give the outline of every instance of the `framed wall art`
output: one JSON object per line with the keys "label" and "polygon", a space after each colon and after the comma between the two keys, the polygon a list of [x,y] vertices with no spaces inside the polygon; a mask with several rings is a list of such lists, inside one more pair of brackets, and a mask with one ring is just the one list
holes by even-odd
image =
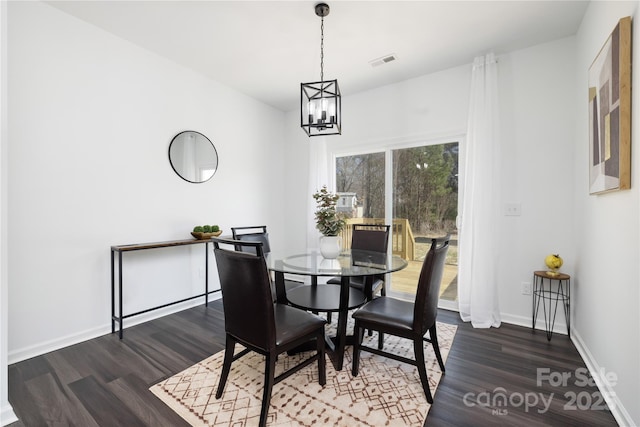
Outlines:
{"label": "framed wall art", "polygon": [[625,17],[620,20],[591,65],[588,74],[589,96],[589,181],[590,194],[598,194],[617,190],[630,189],[631,179],[631,17]]}

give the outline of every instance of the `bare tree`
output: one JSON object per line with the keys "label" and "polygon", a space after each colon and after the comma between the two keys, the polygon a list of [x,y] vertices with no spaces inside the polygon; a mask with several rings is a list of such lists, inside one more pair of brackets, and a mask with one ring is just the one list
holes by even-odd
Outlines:
{"label": "bare tree", "polygon": [[[458,143],[436,145],[393,150],[393,183],[394,217],[407,219],[416,233],[421,233],[447,231],[457,216],[458,168]],[[348,156],[337,158],[336,168],[337,192],[355,192],[359,204],[363,209],[363,216],[370,218],[383,218],[385,210],[384,204],[385,196],[385,156],[383,152],[363,155]]]}

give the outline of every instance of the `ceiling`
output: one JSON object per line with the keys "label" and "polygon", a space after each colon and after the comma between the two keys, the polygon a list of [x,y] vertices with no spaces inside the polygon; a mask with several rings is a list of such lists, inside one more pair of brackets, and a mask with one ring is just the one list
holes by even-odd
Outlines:
{"label": "ceiling", "polygon": [[[320,19],[314,12],[315,1],[102,1],[87,0],[56,1],[47,3],[96,26],[284,111],[298,108],[300,83],[320,80]],[[325,19],[324,80],[338,79],[343,96],[472,62],[474,56],[492,51],[497,55],[575,34],[588,5],[587,1],[361,1],[327,0],[332,12]],[[368,62],[395,53],[396,61],[373,67]]]}

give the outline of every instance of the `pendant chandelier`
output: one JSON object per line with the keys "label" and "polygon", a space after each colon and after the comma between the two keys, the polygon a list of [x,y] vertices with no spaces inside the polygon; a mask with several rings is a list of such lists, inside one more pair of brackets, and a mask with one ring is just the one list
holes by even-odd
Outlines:
{"label": "pendant chandelier", "polygon": [[329,6],[324,3],[320,3],[315,6],[315,14],[321,18],[320,69],[320,81],[309,83],[301,83],[301,126],[308,136],[330,135],[341,134],[341,96],[337,80],[332,80],[324,81],[324,74],[323,70],[324,62],[324,17],[328,15],[330,10]]}

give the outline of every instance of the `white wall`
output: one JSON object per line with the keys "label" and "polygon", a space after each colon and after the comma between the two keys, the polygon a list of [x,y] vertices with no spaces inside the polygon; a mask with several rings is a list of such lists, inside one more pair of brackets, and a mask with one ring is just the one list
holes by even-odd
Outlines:
{"label": "white wall", "polygon": [[[470,67],[464,66],[386,86],[343,98],[343,135],[325,137],[329,155],[351,153],[365,147],[366,150],[381,149],[398,144],[429,139],[458,136],[465,131],[468,100],[468,88],[470,80]],[[319,142],[317,137],[309,139],[299,126],[299,113],[294,111],[287,114],[286,135],[288,164],[286,184],[290,217],[289,226],[297,230],[305,230],[306,220],[314,218],[307,210],[307,202],[312,199],[307,187],[309,153],[308,147]],[[304,231],[290,234],[300,237],[290,242],[295,249],[304,249],[306,244]]]}
{"label": "white wall", "polygon": [[[4,236],[8,250],[8,345],[9,363],[110,331],[110,245],[190,238],[192,226],[217,222],[226,233],[234,225],[268,224],[275,247],[282,241],[283,224],[281,183],[283,179],[283,113],[125,41],[40,2],[10,2],[9,7],[8,86],[8,236]],[[124,255],[125,313],[203,292],[204,245],[139,252]],[[168,161],[168,145],[175,134],[188,129],[200,131],[214,142],[220,159],[218,172],[208,183],[190,185],[175,174]],[[210,284],[218,286],[217,270],[210,268]]]}
{"label": "white wall", "polygon": [[[575,316],[574,338],[592,370],[615,374],[618,381],[607,381],[603,377],[597,378],[604,388],[615,394],[621,403],[613,412],[621,425],[640,425],[640,407],[637,402],[640,391],[640,293],[639,287],[640,231],[639,193],[640,189],[640,159],[638,155],[640,122],[640,85],[640,35],[638,25],[638,2],[591,2],[577,35],[577,59],[574,84],[577,89],[574,110],[578,112],[574,142],[575,194],[573,200],[576,214],[575,229],[576,261],[572,299]],[[632,144],[631,189],[602,195],[590,196],[588,185],[588,143],[587,70],[620,19],[632,15],[633,26],[632,55]]]}
{"label": "white wall", "polygon": [[[545,269],[543,258],[550,253],[560,253],[566,262],[561,270],[572,275],[572,338],[606,393],[607,387],[597,375],[600,367],[619,376],[613,391],[618,399],[611,402],[615,416],[624,425],[639,424],[637,397],[640,393],[639,274],[638,174],[633,172],[632,190],[601,196],[588,196],[586,82],[588,66],[619,18],[633,13],[633,3],[592,3],[579,35],[499,56],[499,68],[502,154],[504,158],[502,196],[503,203],[517,202],[522,204],[522,216],[503,217],[496,232],[504,249],[499,258],[499,298],[503,322],[529,326],[531,319],[531,296],[521,294],[521,282],[531,282],[533,270]],[[344,98],[343,136],[326,137],[329,153],[353,152],[361,146],[382,148],[421,139],[440,138],[465,128],[471,65],[441,72]],[[290,234],[304,236],[306,191],[308,148],[315,140],[306,138],[297,126],[297,112],[287,114],[287,150],[291,166],[287,172],[288,205],[292,213],[290,227],[298,231]],[[556,331],[567,333],[561,313],[556,319]],[[638,59],[638,36],[636,31],[633,57]],[[640,160],[634,155],[633,171],[640,170]],[[640,129],[635,113],[632,129]],[[633,80],[637,82],[639,66],[635,66]],[[634,105],[638,106],[638,91],[634,92]],[[298,241],[298,249],[304,249],[304,241]],[[634,136],[633,152],[638,137]]]}
{"label": "white wall", "polygon": [[[527,326],[531,325],[531,296],[522,294],[521,283],[531,283],[533,270],[545,270],[544,257],[551,253],[559,253],[565,261],[562,271],[573,274],[575,254],[572,223],[574,214],[572,205],[573,183],[573,144],[576,113],[572,107],[575,96],[574,75],[575,53],[575,39],[571,37],[513,52],[499,57],[499,68],[502,171],[502,201],[521,203],[522,216],[503,216],[497,231],[501,238],[498,275],[500,294],[500,307],[503,321]],[[556,319],[557,330],[566,332],[564,317],[559,315]],[[543,319],[539,319],[538,326],[544,327]]]}
{"label": "white wall", "polygon": [[[504,321],[529,326],[531,319],[531,296],[521,294],[521,282],[532,282],[532,271],[544,268],[543,258],[550,253],[561,253],[565,259],[564,271],[571,272],[573,268],[574,248],[572,243],[573,139],[575,116],[572,108],[575,97],[574,87],[575,41],[572,37],[499,56],[499,68],[502,152],[504,156],[502,202],[517,202],[522,204],[522,215],[518,217],[503,216],[496,232],[504,249],[499,260],[500,307]],[[450,137],[457,137],[466,132],[472,57],[470,64],[343,98],[343,135],[326,137],[329,154],[352,153],[362,147],[382,149],[420,141],[446,140]],[[299,206],[290,225],[303,230],[304,205],[306,196],[298,196],[298,203],[293,203],[294,195],[306,194],[306,182],[299,182],[306,176],[308,156],[303,147],[314,143],[314,139],[307,138],[297,125],[298,115],[294,112],[287,114],[287,150],[301,160],[289,167],[287,183],[291,207]],[[566,331],[563,319],[557,318],[557,331]],[[302,240],[298,248],[305,248]]]}
{"label": "white wall", "polygon": [[7,2],[0,2],[0,425],[5,425],[18,420],[8,400],[8,377],[7,373],[8,347],[8,306],[7,249],[6,233],[7,229],[7,168],[7,101],[6,93],[7,89]]}
{"label": "white wall", "polygon": [[[267,223],[275,246],[304,249],[306,245],[308,146],[313,143],[298,126],[298,111],[283,114],[41,3],[15,2],[9,3],[8,100],[8,161],[7,217],[8,235],[1,236],[8,253],[8,325],[10,362],[109,331],[109,245],[183,238],[194,224],[216,221],[227,231],[232,224]],[[619,18],[637,12],[633,2],[592,2],[578,36],[499,56],[502,151],[509,160],[503,168],[502,201],[522,203],[521,217],[504,217],[497,233],[506,250],[500,259],[500,303],[504,321],[529,325],[531,297],[520,294],[520,282],[529,281],[547,253],[560,252],[566,261],[563,270],[573,275],[573,336],[591,368],[601,367],[619,375],[614,390],[622,404],[615,415],[632,424],[640,422],[636,399],[640,390],[639,271],[638,174],[632,173],[632,190],[603,196],[588,196],[587,182],[586,69]],[[470,64],[344,98],[344,135],[327,138],[331,152],[354,150],[361,144],[384,146],[460,134],[466,127]],[[177,282],[187,292],[202,286],[198,271],[202,256],[195,248],[134,254],[127,263],[128,307],[141,307],[153,286],[157,298],[175,291]],[[185,183],[173,173],[166,157],[171,136],[186,128],[201,131],[213,140],[220,156],[220,169],[209,183],[197,185]],[[638,33],[634,37],[634,58],[638,58]],[[638,156],[633,155],[633,172],[640,169]],[[181,279],[185,273],[193,277],[187,284]],[[631,128],[639,129],[637,113]],[[636,65],[633,81],[640,81]]]}

